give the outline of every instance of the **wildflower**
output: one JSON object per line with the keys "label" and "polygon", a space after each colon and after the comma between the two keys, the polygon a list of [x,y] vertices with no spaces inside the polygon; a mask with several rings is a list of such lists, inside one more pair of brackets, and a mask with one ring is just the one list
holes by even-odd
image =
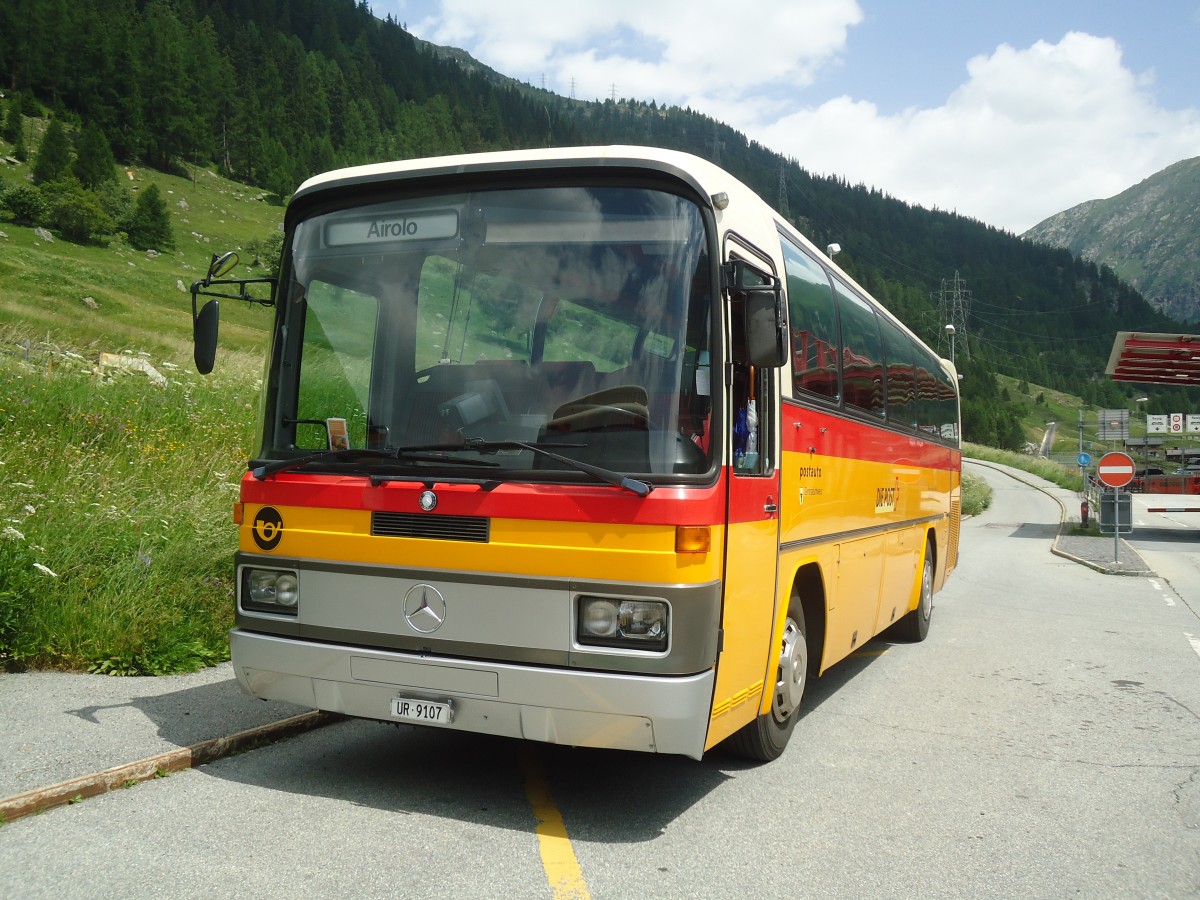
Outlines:
{"label": "wildflower", "polygon": [[25,537],[23,533],[11,526],[6,526],[0,534],[4,539],[9,540],[24,541]]}
{"label": "wildflower", "polygon": [[56,573],[47,567],[40,563],[33,563],[34,568],[46,575],[55,578],[59,577]]}
{"label": "wildflower", "polygon": [[35,514],[37,510],[33,505],[29,504],[25,504],[22,509],[22,511],[26,516]]}

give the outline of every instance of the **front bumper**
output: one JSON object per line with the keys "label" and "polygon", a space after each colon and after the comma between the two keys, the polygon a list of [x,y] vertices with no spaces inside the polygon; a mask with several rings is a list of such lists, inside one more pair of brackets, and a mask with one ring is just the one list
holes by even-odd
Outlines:
{"label": "front bumper", "polygon": [[234,629],[231,633],[232,661],[241,690],[254,697],[283,701],[356,717],[390,721],[391,700],[397,696],[453,703],[455,716],[451,725],[429,725],[565,745],[675,754],[700,759],[705,746],[715,675],[712,669],[690,676],[651,676],[609,673],[437,657],[320,643]]}

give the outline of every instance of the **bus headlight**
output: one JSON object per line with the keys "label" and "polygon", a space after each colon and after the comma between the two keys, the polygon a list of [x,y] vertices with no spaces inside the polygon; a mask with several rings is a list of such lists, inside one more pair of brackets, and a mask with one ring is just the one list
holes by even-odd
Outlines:
{"label": "bus headlight", "polygon": [[669,630],[669,606],[665,601],[581,596],[578,601],[578,622],[577,637],[580,644],[661,652],[667,650]]}
{"label": "bus headlight", "polygon": [[241,604],[245,609],[289,615],[296,615],[298,607],[299,595],[298,577],[295,571],[288,570],[245,568],[242,575],[242,589]]}

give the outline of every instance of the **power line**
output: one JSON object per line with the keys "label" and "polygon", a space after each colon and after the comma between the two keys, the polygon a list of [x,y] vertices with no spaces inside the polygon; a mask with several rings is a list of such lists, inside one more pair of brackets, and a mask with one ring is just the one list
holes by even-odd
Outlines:
{"label": "power line", "polygon": [[960,341],[966,358],[970,360],[970,346],[968,338],[967,320],[970,310],[971,292],[965,288],[965,282],[956,270],[948,288],[946,278],[941,279],[941,287],[936,295],[931,295],[931,300],[936,296],[939,315],[942,322],[947,322],[950,327],[944,330],[944,334],[939,336],[939,353],[943,344],[948,339],[951,343],[956,339]]}

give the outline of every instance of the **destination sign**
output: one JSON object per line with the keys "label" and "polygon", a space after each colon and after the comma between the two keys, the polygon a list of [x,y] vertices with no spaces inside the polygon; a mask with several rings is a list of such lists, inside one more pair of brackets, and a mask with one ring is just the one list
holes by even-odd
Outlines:
{"label": "destination sign", "polygon": [[458,232],[458,214],[454,209],[416,212],[403,215],[385,215],[331,220],[325,227],[325,244],[329,247],[443,239],[455,237]]}

